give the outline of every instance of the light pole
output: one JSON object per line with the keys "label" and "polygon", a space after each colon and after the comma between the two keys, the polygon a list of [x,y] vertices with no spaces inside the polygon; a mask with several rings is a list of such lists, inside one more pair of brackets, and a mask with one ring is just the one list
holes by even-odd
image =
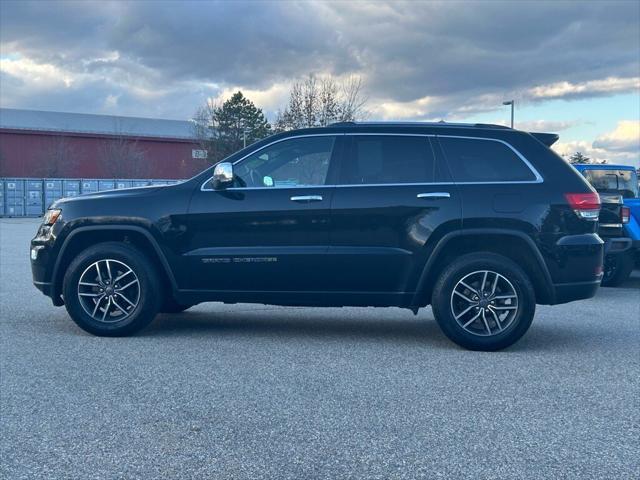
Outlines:
{"label": "light pole", "polygon": [[504,100],[503,105],[507,106],[508,105],[512,106],[511,107],[511,128],[515,127],[514,126],[514,100],[509,100],[511,101],[505,101]]}
{"label": "light pole", "polygon": [[243,148],[246,148],[246,136],[248,131],[249,131],[245,126],[243,129]]}

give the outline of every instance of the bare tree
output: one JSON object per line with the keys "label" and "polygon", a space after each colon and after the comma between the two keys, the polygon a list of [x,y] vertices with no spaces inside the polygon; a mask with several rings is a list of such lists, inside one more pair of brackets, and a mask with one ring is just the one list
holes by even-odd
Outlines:
{"label": "bare tree", "polygon": [[50,177],[73,176],[78,165],[79,161],[77,153],[70,143],[68,138],[62,135],[58,135],[52,137],[47,147],[43,150],[38,159],[38,171],[41,176],[46,177]]}
{"label": "bare tree", "polygon": [[340,111],[341,121],[353,121],[365,118],[369,115],[366,109],[367,97],[362,94],[362,81],[360,77],[356,76],[351,76],[341,83],[342,90],[341,95],[341,102]]}
{"label": "bare tree", "polygon": [[151,170],[147,162],[145,153],[139,146],[137,140],[126,137],[122,135],[118,135],[112,138],[104,140],[101,146],[101,161],[104,169],[110,178],[144,178],[148,176]]}
{"label": "bare tree", "polygon": [[366,117],[365,107],[367,100],[362,93],[362,82],[359,77],[353,76],[341,81],[336,80],[332,77],[326,76],[319,79],[311,74],[302,80],[294,83],[291,90],[288,103],[284,110],[278,112],[274,126],[274,131],[285,131],[304,127],[325,126],[335,122],[357,120]]}

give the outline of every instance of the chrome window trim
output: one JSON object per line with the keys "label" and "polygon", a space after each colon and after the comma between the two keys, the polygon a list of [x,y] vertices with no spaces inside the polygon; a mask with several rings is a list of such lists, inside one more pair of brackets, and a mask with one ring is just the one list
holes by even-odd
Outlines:
{"label": "chrome window trim", "polygon": [[[396,186],[425,186],[448,185],[493,185],[516,184],[534,184],[543,183],[544,179],[533,165],[514,147],[509,143],[500,139],[485,137],[449,135],[406,133],[349,132],[347,133],[325,133],[297,135],[279,139],[251,152],[232,163],[234,165],[270,146],[291,139],[321,136],[402,136],[456,138],[475,140],[481,140],[498,142],[508,147],[529,169],[535,175],[535,180],[493,181],[438,182],[395,183],[373,184],[343,184],[307,186],[265,187],[231,187],[224,190],[225,191],[264,190],[275,190],[309,188],[330,188],[369,187]],[[216,191],[212,188],[205,188],[211,181],[212,177],[209,178],[203,182],[200,188],[201,191]]]}
{"label": "chrome window trim", "polygon": [[[284,141],[299,138],[329,136],[333,136],[337,137],[346,135],[343,133],[337,133],[332,133],[304,134],[291,136],[279,139],[269,143],[251,152],[232,163],[234,165],[255,154],[263,150],[268,147]],[[225,191],[249,190],[258,189],[271,189],[269,190],[287,188],[305,188],[303,187],[277,187],[233,187],[225,189]],[[202,183],[200,189],[202,191],[216,191],[212,188],[204,188],[206,185],[211,183],[213,176],[211,176]],[[317,188],[317,186],[309,186],[309,188]]]}

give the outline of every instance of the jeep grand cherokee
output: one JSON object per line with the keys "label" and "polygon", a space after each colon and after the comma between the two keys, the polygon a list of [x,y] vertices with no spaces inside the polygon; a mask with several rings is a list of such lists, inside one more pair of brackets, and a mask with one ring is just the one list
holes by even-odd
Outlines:
{"label": "jeep grand cherokee", "polygon": [[240,302],[323,307],[352,306],[402,307],[414,311],[431,304],[437,322],[450,339],[468,349],[497,350],[513,344],[529,329],[537,304],[557,304],[594,296],[602,278],[603,242],[596,233],[600,203],[598,195],[579,173],[549,149],[557,135],[525,132],[499,126],[471,124],[341,123],[326,127],[292,131],[270,137],[238,152],[191,179],[173,186],[124,189],[59,200],[51,206],[30,246],[34,284],[58,305],[65,305],[70,317],[83,329],[96,335],[117,336],[130,334],[148,325],[158,312],[179,312],[199,302]]}

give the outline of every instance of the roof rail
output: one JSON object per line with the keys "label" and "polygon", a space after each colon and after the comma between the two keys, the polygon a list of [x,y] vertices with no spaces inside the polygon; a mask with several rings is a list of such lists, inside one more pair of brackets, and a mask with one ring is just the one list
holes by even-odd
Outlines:
{"label": "roof rail", "polygon": [[356,125],[356,122],[352,121],[341,121],[339,122],[335,122],[328,125],[326,126],[332,127],[351,126]]}
{"label": "roof rail", "polygon": [[453,127],[473,127],[482,128],[509,129],[511,128],[503,125],[479,123],[464,123],[446,122],[443,120],[436,122],[404,121],[366,121],[362,122],[348,121],[338,122],[327,125],[330,127],[361,126],[430,126]]}

